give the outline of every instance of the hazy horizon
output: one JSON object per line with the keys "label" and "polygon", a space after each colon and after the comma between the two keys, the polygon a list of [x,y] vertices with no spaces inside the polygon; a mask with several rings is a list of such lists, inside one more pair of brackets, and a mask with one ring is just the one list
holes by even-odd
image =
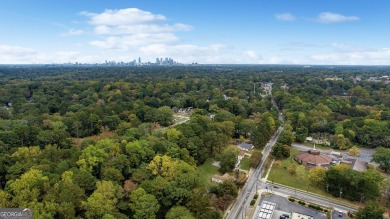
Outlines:
{"label": "hazy horizon", "polygon": [[155,62],[156,58],[170,57],[181,63],[188,64],[195,62],[202,64],[275,64],[300,65],[389,65],[390,56],[389,31],[383,27],[390,16],[387,11],[390,3],[384,0],[376,1],[375,3],[351,0],[314,2],[307,0],[292,2],[279,0],[270,2],[250,0],[243,2],[235,0],[220,2],[212,2],[204,0],[193,2],[171,1],[167,2],[151,1],[120,1],[98,2],[90,0],[82,1],[15,0],[5,3],[0,10],[0,23],[3,28],[0,37],[0,64],[13,64],[90,63],[102,63],[106,61],[127,62],[142,56],[142,62]]}

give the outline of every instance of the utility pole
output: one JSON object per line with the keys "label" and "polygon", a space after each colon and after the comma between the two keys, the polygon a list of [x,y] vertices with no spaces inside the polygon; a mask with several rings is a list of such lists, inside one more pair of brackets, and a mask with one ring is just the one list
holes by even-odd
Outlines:
{"label": "utility pole", "polygon": [[328,196],[328,190],[329,184],[326,185],[327,190],[326,199]]}
{"label": "utility pole", "polygon": [[342,188],[340,188],[340,200],[341,198],[342,192]]}

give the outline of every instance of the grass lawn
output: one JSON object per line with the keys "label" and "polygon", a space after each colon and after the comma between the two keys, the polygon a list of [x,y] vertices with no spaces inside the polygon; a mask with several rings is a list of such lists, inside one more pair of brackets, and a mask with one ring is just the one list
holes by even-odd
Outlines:
{"label": "grass lawn", "polygon": [[[357,206],[360,203],[351,201],[344,199],[341,200],[337,198],[333,197],[327,193],[325,188],[320,188],[313,185],[309,185],[309,181],[306,177],[305,179],[301,179],[294,175],[292,175],[287,171],[287,167],[294,162],[293,157],[300,151],[295,149],[291,149],[290,158],[283,160],[276,160],[273,165],[268,178],[269,181],[277,183],[302,190],[306,191],[327,197],[334,200],[343,202]],[[309,171],[310,170],[306,170],[306,176],[308,175]]]}
{"label": "grass lawn", "polygon": [[212,176],[216,174],[220,174],[218,171],[219,168],[215,166],[212,165],[212,159],[208,159],[203,165],[198,166],[198,169],[200,177],[201,184],[208,186],[212,184],[211,179]]}
{"label": "grass lawn", "polygon": [[248,157],[244,157],[241,161],[240,165],[240,169],[246,170],[248,171],[250,170],[249,163],[249,159]]}
{"label": "grass lawn", "polygon": [[[310,185],[308,188],[309,182],[308,178],[302,179],[301,179],[294,175],[292,175],[287,171],[287,167],[293,163],[294,162],[293,158],[299,151],[295,149],[291,149],[291,153],[289,158],[284,160],[279,160],[275,161],[270,172],[268,179],[269,181],[281,184],[299,189],[310,192],[325,196],[327,195],[326,191],[320,188]],[[307,169],[306,174],[308,174],[308,170]]]}

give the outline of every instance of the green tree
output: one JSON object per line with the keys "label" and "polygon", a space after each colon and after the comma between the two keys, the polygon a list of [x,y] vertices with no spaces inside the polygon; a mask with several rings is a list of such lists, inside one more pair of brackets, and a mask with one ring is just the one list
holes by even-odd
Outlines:
{"label": "green tree", "polygon": [[360,219],[383,219],[384,217],[383,218],[384,209],[380,207],[379,203],[377,203],[373,201],[368,201],[365,206],[364,208],[360,208],[356,213],[357,218]]}
{"label": "green tree", "polygon": [[349,155],[354,156],[359,156],[360,154],[360,149],[358,147],[355,146],[351,147],[348,151]]}
{"label": "green tree", "polygon": [[322,184],[326,173],[326,169],[320,166],[316,166],[316,167],[310,169],[309,171],[308,178],[311,183],[317,186]]}
{"label": "green tree", "polygon": [[234,182],[233,182],[229,180],[225,180],[224,182],[220,183],[215,187],[211,189],[213,193],[220,197],[228,195],[235,197],[237,195],[238,191],[238,189]]}
{"label": "green tree", "polygon": [[379,164],[381,168],[387,172],[389,169],[390,171],[390,148],[386,148],[380,147],[374,150],[376,151],[372,154],[372,161],[373,161]]}
{"label": "green tree", "polygon": [[85,198],[84,190],[77,185],[73,182],[73,175],[74,175],[72,171],[66,171],[61,175],[62,180],[54,185],[45,195],[44,200],[48,202],[53,201],[59,205],[56,210],[62,218],[76,218],[76,212],[79,212],[81,209],[81,200]]}
{"label": "green tree", "polygon": [[195,219],[195,218],[187,208],[183,206],[175,206],[171,208],[166,215],[165,219]]}
{"label": "green tree", "polygon": [[293,132],[293,130],[290,124],[289,123],[285,123],[284,126],[284,128],[282,132],[279,137],[278,142],[282,144],[291,145],[291,143],[295,140],[295,136]]}
{"label": "green tree", "polygon": [[173,120],[173,111],[169,108],[171,107],[165,106],[161,106],[163,107],[158,108],[156,114],[157,112],[158,120],[158,121],[161,125],[166,126],[171,125]]}
{"label": "green tree", "polygon": [[296,134],[295,134],[297,142],[304,142],[306,138],[308,135],[308,128],[305,126],[298,126],[296,129]]}
{"label": "green tree", "polygon": [[230,147],[226,149],[219,155],[218,154],[218,159],[220,162],[220,171],[223,173],[231,171],[235,168],[237,161],[238,149],[231,147]]}
{"label": "green tree", "polygon": [[169,180],[172,180],[178,176],[179,176],[184,173],[189,172],[195,172],[195,168],[184,162],[180,160],[174,159],[168,156],[164,155],[165,156],[156,155],[153,159],[148,165],[147,168],[151,171],[153,175],[160,176]]}
{"label": "green tree", "polygon": [[336,137],[336,144],[338,147],[338,148],[342,150],[347,149],[350,147],[350,142],[348,138],[344,138],[346,137],[342,134],[338,134]]}
{"label": "green tree", "polygon": [[82,206],[85,211],[85,216],[88,218],[100,218],[107,214],[114,214],[117,212],[116,205],[118,201],[116,195],[119,190],[118,186],[114,185],[111,181],[99,181],[96,185],[96,189],[93,193],[87,200],[82,202]]}
{"label": "green tree", "polygon": [[291,147],[285,144],[286,145],[282,145],[281,143],[276,143],[276,144],[272,149],[271,154],[275,157],[280,159],[281,158],[287,158],[291,155],[290,154]]}
{"label": "green tree", "polygon": [[251,157],[249,159],[249,163],[250,167],[254,168],[258,166],[263,156],[260,150],[254,150],[252,153]]}
{"label": "green tree", "polygon": [[0,189],[0,206],[7,208],[7,207],[11,207],[10,198],[11,200],[11,195],[4,191]]}
{"label": "green tree", "polygon": [[166,134],[168,141],[173,142],[175,142],[176,143],[182,135],[182,133],[178,130],[174,128],[171,128],[166,131]]}
{"label": "green tree", "polygon": [[192,211],[196,219],[197,218],[209,218],[208,215],[212,212],[210,208],[211,208],[210,195],[204,188],[197,188],[193,191],[191,200],[187,203],[187,207]]}
{"label": "green tree", "polygon": [[145,162],[146,163],[150,161],[153,157],[154,156],[154,152],[151,148],[149,142],[148,142],[144,140],[139,140],[132,142],[128,143],[125,147],[126,155],[128,155],[128,159],[130,163],[130,166],[134,168],[138,167],[141,163]]}
{"label": "green tree", "polygon": [[13,206],[17,207],[30,206],[31,203],[41,200],[43,194],[45,190],[45,186],[46,186],[49,180],[47,176],[44,176],[41,170],[31,169],[23,174],[20,178],[13,181],[9,181],[7,185],[13,197],[12,202]]}
{"label": "green tree", "polygon": [[100,171],[99,167],[108,156],[108,155],[104,150],[93,145],[89,145],[88,147],[82,150],[82,153],[79,159],[76,163],[80,168],[82,170],[91,172],[95,172],[95,171],[99,173]]}
{"label": "green tree", "polygon": [[133,218],[140,219],[152,219],[156,218],[156,214],[158,211],[160,207],[158,202],[154,195],[149,194],[142,188],[136,188],[138,189],[134,190],[130,196],[130,202],[129,206],[133,212]]}
{"label": "green tree", "polygon": [[340,190],[342,190],[342,196],[347,198],[351,200],[360,200],[363,195],[366,200],[371,200],[379,197],[380,193],[380,186],[384,178],[376,171],[367,170],[363,172],[359,172],[353,169],[349,166],[344,164],[339,165],[333,166],[327,170],[324,179],[324,185],[328,185],[328,191],[335,196],[340,196]]}

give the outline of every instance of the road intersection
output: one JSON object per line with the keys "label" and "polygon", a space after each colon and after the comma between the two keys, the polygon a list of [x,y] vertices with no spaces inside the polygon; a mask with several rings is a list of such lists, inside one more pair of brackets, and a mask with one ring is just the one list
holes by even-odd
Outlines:
{"label": "road intersection", "polygon": [[272,149],[272,148],[276,143],[283,129],[284,117],[283,119],[282,113],[279,109],[271,94],[272,102],[274,106],[278,112],[279,121],[281,122],[281,125],[276,131],[270,140],[265,146],[262,152],[263,153],[263,157],[258,166],[253,170],[248,179],[246,183],[239,194],[236,200],[230,209],[227,213],[227,219],[250,218],[248,217],[252,216],[247,214],[247,210],[252,199],[255,194],[259,192],[265,191],[271,189],[274,194],[285,197],[290,197],[290,196],[320,205],[327,207],[333,208],[336,210],[345,212],[352,211],[356,211],[357,209],[346,204],[335,201],[332,199],[298,190],[280,185],[276,187],[272,186],[266,182],[264,182],[260,179],[264,171],[265,171],[264,164]]}

